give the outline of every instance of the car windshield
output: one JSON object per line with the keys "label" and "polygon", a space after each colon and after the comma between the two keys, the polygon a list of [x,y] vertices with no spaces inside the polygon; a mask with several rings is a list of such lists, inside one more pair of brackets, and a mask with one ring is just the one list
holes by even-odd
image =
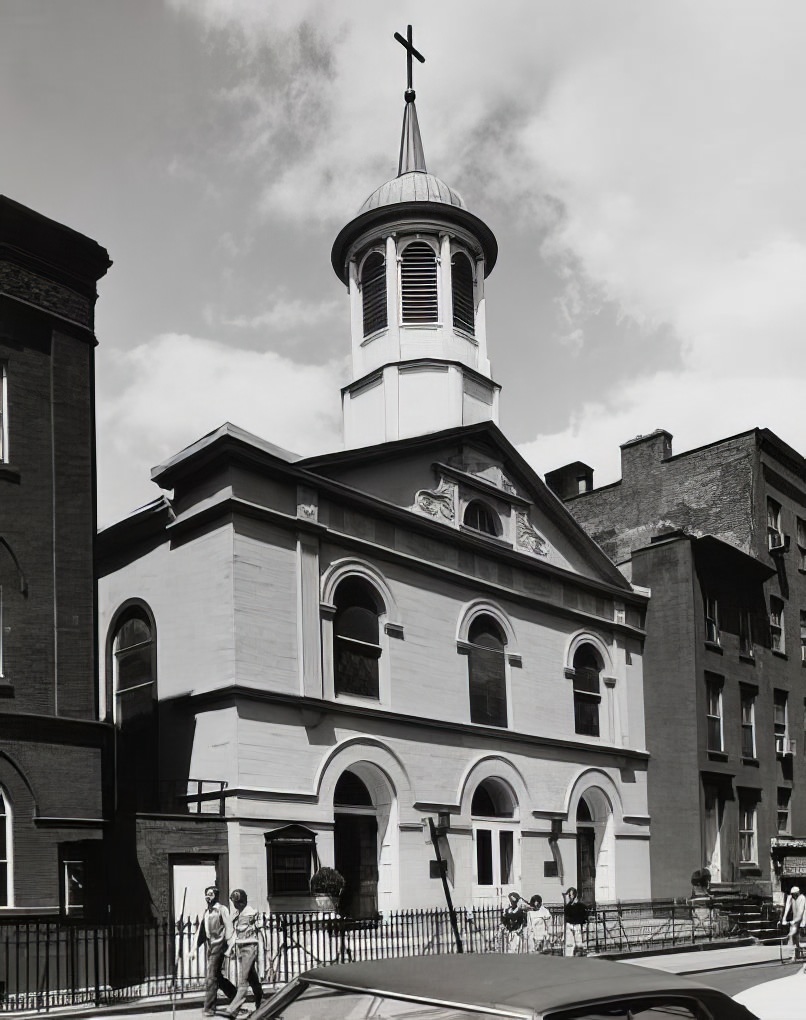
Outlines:
{"label": "car windshield", "polygon": [[285,1020],[399,1020],[488,1020],[495,1017],[525,1017],[529,1014],[498,1011],[494,1013],[474,1011],[453,1006],[428,1004],[362,992],[348,992],[309,985],[299,997],[284,1006],[276,1016]]}

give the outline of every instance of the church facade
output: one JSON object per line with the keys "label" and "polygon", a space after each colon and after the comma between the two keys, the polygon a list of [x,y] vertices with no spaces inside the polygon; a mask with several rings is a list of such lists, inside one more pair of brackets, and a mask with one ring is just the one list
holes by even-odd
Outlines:
{"label": "church facade", "polygon": [[99,630],[102,714],[117,727],[118,808],[130,818],[143,882],[156,912],[178,911],[181,900],[200,904],[203,885],[215,878],[224,890],[241,885],[255,903],[290,910],[304,902],[317,865],[334,865],[347,879],[341,910],[354,917],[443,903],[442,883],[432,875],[428,818],[434,821],[455,904],[497,903],[512,889],[559,902],[562,888],[576,884],[590,903],[649,895],[649,827],[642,667],[647,593],[627,581],[506,439],[497,425],[499,388],[492,378],[487,348],[484,283],[498,255],[494,235],[454,190],[426,171],[412,89],[408,89],[398,176],[375,191],[333,245],[333,269],[348,288],[354,375],[343,391],[345,451],[302,459],[227,423],[153,470],[153,480],[169,493],[99,535]]}

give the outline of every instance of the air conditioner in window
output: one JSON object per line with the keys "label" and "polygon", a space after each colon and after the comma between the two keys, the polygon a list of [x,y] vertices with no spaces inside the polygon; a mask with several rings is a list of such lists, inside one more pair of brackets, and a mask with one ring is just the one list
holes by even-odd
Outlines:
{"label": "air conditioner in window", "polygon": [[782,553],[788,551],[790,544],[790,536],[777,531],[768,533],[769,552]]}
{"label": "air conditioner in window", "polygon": [[796,741],[793,739],[788,739],[781,735],[776,735],[775,740],[776,754],[780,756],[789,756],[794,757],[796,749]]}

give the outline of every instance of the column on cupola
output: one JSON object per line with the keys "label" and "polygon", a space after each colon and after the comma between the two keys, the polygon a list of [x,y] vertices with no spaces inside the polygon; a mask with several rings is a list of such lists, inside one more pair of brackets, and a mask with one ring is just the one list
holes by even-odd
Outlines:
{"label": "column on cupola", "polygon": [[361,293],[359,284],[357,259],[354,257],[349,260],[349,290],[350,306],[351,336],[354,372],[358,365],[358,354],[363,338],[363,317]]}
{"label": "column on cupola", "polygon": [[439,236],[440,254],[441,322],[443,334],[453,330],[453,302],[451,272],[451,235],[447,232],[441,232]]}
{"label": "column on cupola", "polygon": [[478,369],[483,375],[491,376],[491,369],[487,349],[486,322],[485,277],[484,257],[478,256],[475,263],[475,276],[476,298],[475,322],[476,340],[478,347]]}
{"label": "column on cupola", "polygon": [[389,342],[389,348],[395,359],[400,359],[399,297],[398,292],[398,270],[396,236],[393,232],[385,237],[387,300],[387,322]]}

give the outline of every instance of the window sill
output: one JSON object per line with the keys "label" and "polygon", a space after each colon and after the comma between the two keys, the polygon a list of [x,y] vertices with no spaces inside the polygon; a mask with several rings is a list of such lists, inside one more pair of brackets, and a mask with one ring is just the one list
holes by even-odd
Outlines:
{"label": "window sill", "polygon": [[708,748],[707,753],[709,760],[721,762],[727,762],[729,759],[729,755],[725,752],[709,749]]}
{"label": "window sill", "polygon": [[787,660],[789,656],[785,652],[773,649],[771,649],[771,653],[775,656],[782,659]]}
{"label": "window sill", "polygon": [[380,338],[388,333],[388,327],[384,327],[371,333],[363,338],[360,345],[362,347],[367,345]]}
{"label": "window sill", "polygon": [[0,481],[8,481],[14,483],[19,484],[21,475],[20,469],[7,463],[0,463]]}
{"label": "window sill", "polygon": [[474,334],[469,333],[468,331],[454,325],[453,330],[456,335],[465,339],[476,346],[478,346],[478,341]]}
{"label": "window sill", "polygon": [[0,698],[13,698],[15,695],[14,685],[6,680],[0,680]]}
{"label": "window sill", "polygon": [[723,649],[719,643],[711,641],[706,640],[704,643],[706,648],[707,649],[721,655],[724,654]]}
{"label": "window sill", "polygon": [[743,662],[747,664],[755,666],[756,663],[755,656],[751,654],[747,654],[739,653],[739,661]]}
{"label": "window sill", "polygon": [[760,768],[760,762],[758,758],[754,756],[748,757],[742,755],[741,761],[743,765],[756,768]]}

